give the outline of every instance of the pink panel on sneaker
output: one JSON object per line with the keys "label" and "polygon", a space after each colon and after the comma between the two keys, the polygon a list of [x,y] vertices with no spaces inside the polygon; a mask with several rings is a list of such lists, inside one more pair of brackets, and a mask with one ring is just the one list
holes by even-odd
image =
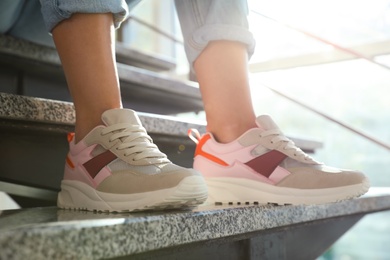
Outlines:
{"label": "pink panel on sneaker", "polygon": [[277,183],[283,179],[291,173],[287,170],[279,166],[275,169],[275,171],[270,175],[269,180],[270,178],[273,182]]}
{"label": "pink panel on sneaker", "polygon": [[202,150],[215,156],[222,160],[228,164],[232,164],[233,162],[237,160],[242,162],[246,162],[252,159],[251,151],[258,145],[256,144],[248,147],[244,147],[236,141],[232,142],[228,144],[219,144],[213,141],[208,141],[210,142],[206,142],[202,148]]}
{"label": "pink panel on sneaker", "polygon": [[78,154],[84,151],[87,147],[86,143],[85,143],[84,139],[80,141],[76,144],[75,143],[75,139],[73,139],[70,143],[69,141],[70,152],[73,156],[74,155]]}
{"label": "pink panel on sneaker", "polygon": [[105,179],[112,174],[111,173],[111,172],[108,167],[104,167],[104,168],[100,170],[100,171],[96,176],[94,179],[94,182],[97,187],[104,179]]}
{"label": "pink panel on sneaker", "polygon": [[66,165],[65,167],[64,176],[64,180],[68,180],[79,181],[84,183],[92,187],[96,188],[95,182],[93,180],[85,171],[84,173],[84,168],[80,167],[76,167],[75,169],[71,169],[70,167]]}
{"label": "pink panel on sneaker", "polygon": [[83,140],[78,143],[76,144],[75,145],[73,140],[70,144],[69,142],[70,150],[68,154],[68,155],[71,160],[75,166],[76,168],[93,158],[91,154],[94,149],[95,149],[97,145],[92,145],[88,147],[87,146]]}
{"label": "pink panel on sneaker", "polygon": [[91,153],[95,149],[96,145],[94,145],[87,147],[83,140],[78,143],[74,145],[74,141],[69,143],[70,149],[69,154],[68,152],[68,157],[74,166],[73,169],[66,164],[64,174],[64,180],[75,180],[80,181],[89,185],[93,187],[97,187],[96,186],[93,180],[86,171],[83,166],[84,163],[92,159]]}
{"label": "pink panel on sneaker", "polygon": [[231,178],[241,178],[248,179],[270,184],[274,184],[275,183],[271,180],[256,172],[249,167],[242,163],[237,161],[233,162],[230,166],[223,166],[215,163],[201,156],[197,156],[194,160],[194,169],[202,173],[202,175],[206,178],[228,177]]}

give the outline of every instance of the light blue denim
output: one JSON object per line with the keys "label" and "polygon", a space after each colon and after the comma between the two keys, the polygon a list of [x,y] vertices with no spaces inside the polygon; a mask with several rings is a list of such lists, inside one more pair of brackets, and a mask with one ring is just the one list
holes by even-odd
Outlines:
{"label": "light blue denim", "polygon": [[[128,6],[125,0],[40,0],[41,4],[41,9],[45,22],[47,28],[50,33],[54,27],[63,20],[70,18],[72,14],[77,13],[112,13],[114,18],[115,27],[118,28],[121,22],[125,20],[128,13]],[[137,1],[129,1],[129,4],[133,5],[133,2],[139,2],[140,0]]]}
{"label": "light blue denim", "polygon": [[247,18],[248,12],[247,0],[174,0],[182,30],[187,58],[192,66],[193,63],[210,41],[224,40],[240,42],[246,45],[249,58],[253,54],[255,47],[255,41],[251,32],[249,31]]}
{"label": "light blue denim", "polygon": [[[247,18],[248,12],[248,8],[246,0],[175,0],[175,4],[182,29],[186,54],[192,70],[192,64],[210,41],[225,40],[240,42],[246,45],[249,57],[253,54],[255,46],[255,41],[251,33],[248,29],[248,23]],[[47,28],[50,31],[61,21],[68,18],[74,13],[113,13],[116,29],[125,20],[129,10],[141,1],[139,0],[40,0],[42,5],[42,11]]]}

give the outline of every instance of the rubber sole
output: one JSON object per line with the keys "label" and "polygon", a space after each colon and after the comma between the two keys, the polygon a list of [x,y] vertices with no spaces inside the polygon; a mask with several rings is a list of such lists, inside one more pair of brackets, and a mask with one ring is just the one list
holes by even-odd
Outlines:
{"label": "rubber sole", "polygon": [[333,188],[319,189],[299,189],[280,187],[275,186],[246,179],[232,178],[210,178],[206,180],[209,192],[209,197],[205,204],[228,205],[254,205],[263,204],[286,205],[298,205],[303,204],[307,205],[316,204],[322,204],[341,201],[358,197],[367,192],[370,186],[367,179],[359,184],[352,185]]}
{"label": "rubber sole", "polygon": [[61,183],[61,190],[58,195],[57,204],[59,208],[94,211],[113,212],[128,212],[150,210],[175,209],[193,207],[203,203],[207,198],[207,187],[202,177],[198,176],[191,176],[185,178],[176,186],[172,188],[141,193],[133,194],[121,194],[107,193],[98,191],[86,184],[78,181],[71,181],[63,180]]}

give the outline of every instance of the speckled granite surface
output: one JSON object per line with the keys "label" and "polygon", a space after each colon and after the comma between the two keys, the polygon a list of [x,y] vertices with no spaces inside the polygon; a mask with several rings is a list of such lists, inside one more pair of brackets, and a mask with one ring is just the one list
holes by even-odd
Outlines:
{"label": "speckled granite surface", "polygon": [[11,119],[30,121],[44,122],[48,123],[73,125],[75,121],[75,113],[74,108],[72,103],[28,97],[4,93],[0,93],[0,118]]}
{"label": "speckled granite surface", "polygon": [[[45,123],[72,125],[75,123],[75,113],[73,104],[68,102],[57,101],[9,94],[5,93],[0,93],[0,118],[30,121],[35,121]],[[144,113],[138,113],[144,127],[151,133],[156,133],[170,135],[186,135],[189,128],[196,128],[201,132],[205,132],[205,126],[197,123],[183,121],[179,121],[172,117],[155,115]]]}
{"label": "speckled granite surface", "polygon": [[[16,38],[8,35],[0,34],[0,53],[8,54],[21,57],[58,65],[60,64],[60,59],[57,52],[54,47],[44,46],[21,39]],[[146,66],[149,68],[159,70],[168,70],[176,67],[176,65],[172,59],[155,54],[148,54],[135,49],[131,49],[123,43],[117,42],[116,49],[117,59],[121,61],[122,63],[131,65],[136,64],[141,67]]]}
{"label": "speckled granite surface", "polygon": [[368,213],[390,209],[390,189],[373,189],[363,198],[338,203],[310,206],[246,206],[236,207],[202,206],[192,210],[184,211],[114,214],[77,211],[60,210],[56,208],[42,208],[11,211],[4,211],[0,216],[0,259],[96,259],[127,255],[200,241],[274,228],[323,219],[360,213]]}
{"label": "speckled granite surface", "polygon": [[33,60],[39,62],[43,62],[52,65],[60,65],[60,59],[58,55],[56,50],[53,48],[43,46],[27,41],[15,38],[11,36],[0,34],[0,52],[6,54]]}
{"label": "speckled granite surface", "polygon": [[[0,93],[0,118],[19,120],[34,121],[48,123],[71,125],[75,124],[75,116],[73,104],[68,102],[57,101],[30,97],[20,96],[4,93]],[[170,135],[187,135],[188,129],[193,128],[198,129],[200,133],[204,133],[206,130],[204,123],[185,121],[172,117],[155,115],[144,113],[138,113],[143,125],[149,133],[154,133]],[[321,143],[316,141],[293,138],[291,138],[297,145],[303,149],[310,150],[314,150],[321,147]]]}

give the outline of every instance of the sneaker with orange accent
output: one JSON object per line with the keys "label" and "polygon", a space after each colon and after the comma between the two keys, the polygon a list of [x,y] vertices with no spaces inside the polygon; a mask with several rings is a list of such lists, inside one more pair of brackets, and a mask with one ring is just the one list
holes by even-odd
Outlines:
{"label": "sneaker with orange accent", "polygon": [[134,111],[125,109],[114,109],[103,112],[102,119],[104,124],[95,128],[82,140],[76,144],[72,134],[68,135],[70,150],[66,159],[65,170],[57,203],[59,208],[119,212],[152,209],[191,207],[203,203],[207,197],[207,187],[202,176],[194,170],[181,167],[171,163],[152,141],[142,126],[138,117]]}
{"label": "sneaker with orange accent", "polygon": [[361,172],[332,168],[318,162],[298,148],[292,141],[285,137],[278,127],[269,116],[261,116],[256,119],[257,127],[249,130],[233,142],[226,144],[218,143],[209,132],[201,137],[196,130],[189,130],[189,137],[197,143],[194,161],[194,169],[200,171],[205,178],[208,186],[209,196],[207,203],[226,204],[265,204],[269,203],[281,205],[288,204],[319,204],[340,201],[360,196],[369,190],[369,181]]}

